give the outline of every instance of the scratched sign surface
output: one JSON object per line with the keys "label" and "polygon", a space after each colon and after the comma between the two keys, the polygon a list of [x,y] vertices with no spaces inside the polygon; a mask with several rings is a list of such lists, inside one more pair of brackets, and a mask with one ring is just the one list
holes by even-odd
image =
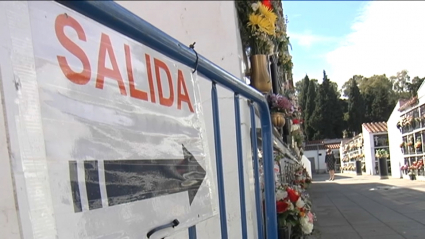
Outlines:
{"label": "scratched sign surface", "polygon": [[151,49],[54,2],[29,2],[28,6],[41,114],[51,195],[58,238],[142,238],[151,229],[169,223],[175,219],[179,220],[180,225],[164,234],[172,234],[217,214],[212,192],[210,157],[208,151],[196,75],[192,74],[192,69],[168,58]]}

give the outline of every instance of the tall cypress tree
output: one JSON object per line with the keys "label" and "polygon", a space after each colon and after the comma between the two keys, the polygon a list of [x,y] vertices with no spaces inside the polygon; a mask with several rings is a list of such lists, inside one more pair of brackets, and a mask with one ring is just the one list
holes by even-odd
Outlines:
{"label": "tall cypress tree", "polygon": [[304,111],[304,127],[307,140],[312,140],[315,133],[315,131],[311,126],[311,119],[316,106],[315,100],[316,98],[316,85],[311,81],[308,88],[307,97],[306,103]]}
{"label": "tall cypress tree", "polygon": [[310,119],[311,125],[316,131],[314,135],[314,139],[334,138],[342,136],[342,128],[343,114],[341,106],[339,102],[339,97],[338,93],[331,83],[327,76],[324,70],[324,76],[322,84],[319,87],[316,98],[316,106],[312,116]]}
{"label": "tall cypress tree", "polygon": [[357,83],[355,79],[355,75],[350,81],[350,83],[348,97],[348,128],[351,132],[355,132],[358,134],[361,130],[361,124],[363,123],[364,117],[364,110],[365,112],[363,98],[360,93]]}
{"label": "tall cypress tree", "polygon": [[314,134],[313,138],[316,139],[324,139],[328,125],[332,122],[326,122],[328,121],[326,116],[327,115],[325,114],[330,112],[326,106],[327,102],[327,92],[329,88],[329,82],[324,70],[324,77],[322,82],[319,86],[316,93],[316,99],[315,97],[316,106],[314,111],[309,120],[311,127],[316,131]]}
{"label": "tall cypress tree", "polygon": [[[298,101],[300,109],[301,109],[301,117],[305,120],[306,113],[305,113],[307,98],[308,94],[308,90],[310,81],[307,75],[306,75],[302,81],[302,87],[300,92],[299,93]],[[305,130],[305,123],[303,126]]]}
{"label": "tall cypress tree", "polygon": [[308,89],[310,81],[308,75],[307,75],[303,78],[302,83],[302,87],[300,93],[299,92],[298,102],[301,109],[305,109],[307,99]]}
{"label": "tall cypress tree", "polygon": [[388,92],[383,89],[384,88],[379,88],[374,90],[375,94],[375,97],[372,102],[371,108],[372,112],[371,112],[374,119],[374,121],[387,121],[391,113],[390,109],[388,109],[388,105],[390,105],[389,96]]}

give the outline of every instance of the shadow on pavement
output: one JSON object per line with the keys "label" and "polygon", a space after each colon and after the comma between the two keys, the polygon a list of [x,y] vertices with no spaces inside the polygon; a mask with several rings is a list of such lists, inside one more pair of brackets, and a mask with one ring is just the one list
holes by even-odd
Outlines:
{"label": "shadow on pavement", "polygon": [[[313,182],[323,182],[329,179],[329,174],[313,174],[312,179],[313,177]],[[350,179],[353,177],[339,175],[335,175],[335,181],[342,179]]]}
{"label": "shadow on pavement", "polygon": [[345,177],[339,175],[336,181],[330,182],[324,182],[328,177],[316,177],[313,182],[309,190],[317,220],[315,223],[315,228],[319,232],[314,236],[308,238],[339,239],[345,239],[364,238],[371,239],[420,238],[425,238],[425,193],[419,190],[425,190],[425,183],[416,184],[417,190],[409,188],[409,181],[400,179],[406,186],[401,186],[397,183],[391,186],[387,183],[367,182],[367,179],[360,177]]}

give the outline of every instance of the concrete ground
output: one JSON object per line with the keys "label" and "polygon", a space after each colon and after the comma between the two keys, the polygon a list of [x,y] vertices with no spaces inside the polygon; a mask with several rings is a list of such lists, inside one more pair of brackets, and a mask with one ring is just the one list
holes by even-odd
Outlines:
{"label": "concrete ground", "polygon": [[425,182],[421,181],[413,181],[402,179],[393,179],[381,180],[376,176],[360,176],[341,174],[336,175],[336,180],[332,182],[326,182],[329,176],[323,174],[321,175],[313,175],[313,183],[309,190],[317,220],[315,223],[316,234],[308,238],[335,239],[376,239],[425,238]]}

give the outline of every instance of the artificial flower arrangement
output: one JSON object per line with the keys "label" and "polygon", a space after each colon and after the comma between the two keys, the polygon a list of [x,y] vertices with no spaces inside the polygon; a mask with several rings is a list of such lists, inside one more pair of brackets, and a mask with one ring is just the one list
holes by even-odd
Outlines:
{"label": "artificial flower arrangement", "polygon": [[378,149],[376,152],[375,156],[377,157],[375,158],[383,158],[387,159],[389,158],[389,154],[387,150],[383,149]]}
{"label": "artificial flower arrangement", "polygon": [[269,1],[237,1],[236,6],[238,13],[239,24],[243,45],[244,43],[244,48],[250,48],[250,55],[263,54],[269,55],[274,53],[275,49],[275,44],[273,40],[276,35],[276,21],[278,17],[274,11],[272,5]]}
{"label": "artificial flower arrangement", "polygon": [[417,167],[419,170],[423,170],[424,168],[424,166],[423,159],[419,159],[421,160],[418,160]]}
{"label": "artificial flower arrangement", "polygon": [[414,170],[419,169],[423,169],[424,166],[423,161],[424,160],[417,160],[419,161],[414,161],[411,166],[408,167],[408,169],[412,172]]}
{"label": "artificial flower arrangement", "polygon": [[298,165],[295,169],[294,175],[294,179],[296,179],[291,183],[298,186],[303,189],[307,189],[311,183],[311,177],[309,176],[307,171],[305,167],[301,165]]}
{"label": "artificial flower arrangement", "polygon": [[[311,183],[311,178],[305,167],[301,164],[297,164],[290,167],[290,172],[286,172],[288,177],[284,185],[282,182],[283,178],[281,173],[280,166],[277,166],[280,162],[284,155],[277,151],[274,153],[275,169],[275,188],[277,217],[279,228],[279,236],[282,231],[289,234],[290,238],[302,238],[306,235],[314,234],[314,224],[315,216],[311,209],[312,204],[309,198],[309,195],[306,189]],[[264,198],[264,181],[261,180],[260,184],[261,190],[263,194],[262,198]],[[260,166],[260,178],[263,179],[264,173]],[[264,202],[263,200],[263,206],[265,206]]]}
{"label": "artificial flower arrangement", "polygon": [[409,169],[409,168],[408,164],[404,164],[406,165],[402,165],[400,168],[400,169],[404,174],[408,174],[407,173]]}
{"label": "artificial flower arrangement", "polygon": [[276,188],[276,204],[278,224],[279,228],[290,227],[291,229],[291,237],[294,238],[302,237],[303,235],[307,235],[312,234],[314,228],[314,224],[315,216],[311,210],[311,203],[309,199],[307,194],[303,194],[303,193],[296,189],[296,187],[291,187],[287,185],[281,185]]}
{"label": "artificial flower arrangement", "polygon": [[270,94],[267,98],[271,113],[272,112],[278,112],[287,113],[291,113],[293,106],[290,100],[286,97],[282,95],[276,94]]}
{"label": "artificial flower arrangement", "polygon": [[421,137],[418,137],[416,141],[415,146],[416,149],[420,149],[422,146]]}

